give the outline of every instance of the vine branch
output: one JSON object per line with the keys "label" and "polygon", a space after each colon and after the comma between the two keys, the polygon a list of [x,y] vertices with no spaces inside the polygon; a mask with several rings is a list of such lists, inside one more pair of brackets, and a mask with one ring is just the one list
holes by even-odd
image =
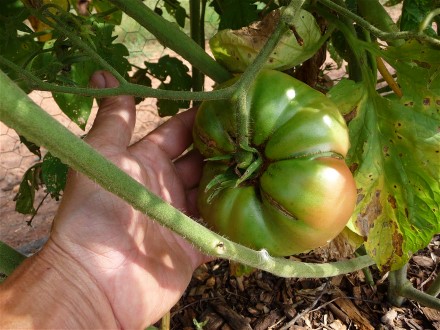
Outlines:
{"label": "vine branch", "polygon": [[437,8],[428,13],[428,14],[425,18],[420,25],[419,29],[419,33],[422,33],[432,22],[435,16],[440,15],[440,8]]}
{"label": "vine branch", "polygon": [[160,99],[185,100],[197,100],[201,101],[206,100],[228,99],[236,90],[235,84],[226,88],[207,92],[202,92],[176,91],[161,89],[157,89],[141,85],[130,83],[126,83],[115,88],[99,89],[95,89],[83,87],[59,85],[47,82],[42,80],[33,74],[10,61],[4,58],[0,54],[0,63],[15,71],[33,87],[37,86],[39,90],[60,93],[65,93],[99,98],[118,95],[130,95],[140,97],[150,97]]}
{"label": "vine branch", "polygon": [[389,282],[388,295],[390,302],[397,306],[401,306],[407,298],[417,301],[424,306],[436,309],[440,309],[440,300],[434,296],[427,293],[421,291],[413,287],[412,283],[407,279],[407,269],[408,265],[407,264],[399,270],[391,271],[389,275]]}
{"label": "vine branch", "polygon": [[390,41],[400,39],[414,39],[427,42],[435,46],[440,47],[440,40],[429,36],[423,33],[417,32],[406,31],[396,32],[385,32],[377,28],[361,17],[355,14],[349,10],[337,4],[330,0],[316,0],[325,6],[351,19],[363,28],[369,31],[378,38],[386,41]]}
{"label": "vine branch", "polygon": [[245,71],[237,83],[237,92],[233,97],[237,106],[236,112],[237,120],[237,125],[239,144],[242,148],[247,149],[249,145],[249,115],[247,105],[246,95],[253,81],[257,75],[263,68],[268,58],[284,34],[288,31],[290,26],[295,23],[299,15],[299,11],[305,0],[292,0],[286,8],[281,16],[277,26],[272,34],[269,38],[250,66]]}

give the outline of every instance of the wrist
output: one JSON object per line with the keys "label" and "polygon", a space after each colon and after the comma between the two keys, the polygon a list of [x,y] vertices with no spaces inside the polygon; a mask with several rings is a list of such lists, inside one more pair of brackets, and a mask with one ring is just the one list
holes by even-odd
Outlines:
{"label": "wrist", "polygon": [[0,320],[0,328],[117,328],[118,326],[108,299],[95,281],[80,264],[50,240],[40,253],[24,261],[22,265],[0,286],[0,308],[2,316]]}

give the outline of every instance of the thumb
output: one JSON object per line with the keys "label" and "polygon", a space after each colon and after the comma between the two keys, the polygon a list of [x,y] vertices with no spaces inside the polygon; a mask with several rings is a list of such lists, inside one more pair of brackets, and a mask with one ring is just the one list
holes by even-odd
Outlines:
{"label": "thumb", "polygon": [[[133,96],[122,95],[117,96],[107,97],[99,101],[99,107],[96,118],[85,140],[90,144],[99,150],[104,147],[113,146],[121,149],[125,149],[129,145],[134,127],[136,118],[135,102]],[[119,86],[119,82],[109,72],[103,71],[97,71],[92,76],[90,80],[90,86],[93,88],[114,88]]]}

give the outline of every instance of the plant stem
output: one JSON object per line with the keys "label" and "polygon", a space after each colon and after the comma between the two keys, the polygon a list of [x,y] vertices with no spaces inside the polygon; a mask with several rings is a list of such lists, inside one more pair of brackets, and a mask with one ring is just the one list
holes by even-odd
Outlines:
{"label": "plant stem", "polygon": [[149,8],[142,2],[137,0],[108,0],[111,2],[149,31],[165,46],[175,51],[208,76],[217,82],[224,82],[232,77],[228,71],[210,57],[198,44],[179,29],[176,25],[169,22],[157,14]]}
{"label": "plant stem", "polygon": [[284,34],[288,31],[290,26],[294,25],[299,15],[300,9],[305,0],[292,0],[290,4],[285,9],[276,28],[252,63],[245,71],[241,77],[237,87],[246,91],[248,90],[255,77],[262,69],[268,58]]}
{"label": "plant stem", "polygon": [[[357,5],[359,13],[370,23],[377,28],[390,33],[396,33],[400,31],[398,27],[394,22],[388,13],[381,4],[378,0],[357,0]],[[404,42],[401,40],[391,40],[390,44],[394,46],[399,46]]]}
{"label": "plant stem", "polygon": [[432,283],[426,291],[426,293],[435,297],[439,295],[440,293],[440,276],[438,273],[437,276],[433,283]]}
{"label": "plant stem", "polygon": [[[319,14],[325,18],[335,26],[344,36],[346,44],[345,47],[346,47],[348,67],[349,78],[357,82],[361,81],[366,78],[364,76],[367,72],[366,68],[368,68],[367,64],[368,62],[363,48],[359,46],[359,40],[357,37],[357,33],[353,25],[353,21],[347,17],[339,17],[336,15],[330,14],[326,8],[322,6],[317,6],[312,8]],[[334,0],[342,3],[344,2],[341,0]]]}
{"label": "plant stem", "polygon": [[407,264],[399,270],[390,271],[388,279],[389,279],[388,294],[388,301],[395,306],[400,306],[404,303],[405,299],[401,294],[401,290],[407,280]]}
{"label": "plant stem", "polygon": [[[363,270],[362,268],[363,275],[364,273],[365,281],[366,283],[371,286],[374,286],[374,281],[373,276],[371,272],[370,268],[364,268]],[[355,251],[355,255],[358,256],[362,256],[367,254],[367,253],[363,244]]]}
{"label": "plant stem", "polygon": [[268,58],[284,34],[289,30],[289,26],[295,23],[298,17],[300,9],[305,0],[292,0],[290,4],[285,9],[276,28],[250,66],[244,72],[237,84],[237,93],[233,97],[233,102],[236,106],[235,112],[236,116],[238,141],[240,146],[246,150],[249,146],[249,112],[247,106],[247,99],[246,94],[252,83],[255,78],[262,69]]}
{"label": "plant stem", "polygon": [[435,16],[440,15],[440,8],[437,8],[428,13],[428,14],[425,18],[420,25],[419,29],[419,33],[422,33],[431,23]]}
{"label": "plant stem", "polygon": [[407,280],[404,284],[400,291],[401,296],[405,297],[412,300],[416,301],[422,305],[431,308],[435,309],[440,310],[440,299],[435,297],[435,296],[429,294],[421,291],[413,287],[411,283]]}
{"label": "plant stem", "polygon": [[414,300],[427,307],[436,309],[440,309],[440,300],[434,296],[416,289],[407,278],[407,264],[404,267],[398,270],[390,272],[389,277],[388,300],[394,305],[399,307],[403,304],[406,298]]}
{"label": "plant stem", "polygon": [[388,41],[396,40],[401,39],[414,39],[427,42],[435,46],[440,46],[440,40],[434,38],[422,33],[417,33],[408,31],[396,32],[385,32],[377,28],[364,19],[357,15],[353,13],[349,10],[343,7],[338,5],[330,0],[316,0],[325,6],[355,21],[358,25],[367,30],[377,37],[383,40]]}
{"label": "plant stem", "polygon": [[28,71],[23,69],[12,62],[4,58],[0,54],[0,63],[15,71],[33,87],[37,87],[40,91],[47,91],[59,93],[64,93],[95,97],[99,98],[103,97],[119,95],[129,95],[141,97],[151,97],[159,99],[186,100],[208,100],[225,99],[230,98],[236,89],[235,84],[226,88],[207,92],[170,91],[172,90],[157,89],[137,84],[127,83],[116,88],[100,89],[96,89],[81,87],[57,85],[43,81]]}
{"label": "plant stem", "polygon": [[[204,43],[205,43],[203,35],[202,30],[204,26],[201,22],[201,5],[200,0],[190,0],[190,21],[191,27],[190,25],[191,38],[204,50]],[[204,74],[193,65],[192,64],[192,91],[199,91],[203,90],[204,84]]]}
{"label": "plant stem", "polygon": [[371,265],[375,262],[368,256],[325,264],[314,264],[289,261],[283,258],[273,258],[265,250],[256,251],[237,244],[207,229],[165,202],[104,157],[90,146],[68,130],[38,106],[0,70],[0,88],[4,94],[0,101],[0,120],[20,134],[40,145],[45,147],[64,162],[75,170],[82,173],[104,188],[127,202],[135,208],[183,237],[209,255],[230,259],[246,265],[264,270],[283,277],[328,277],[355,271]]}
{"label": "plant stem", "polygon": [[169,311],[162,317],[161,321],[160,330],[170,330],[170,322],[171,318],[170,311]]}

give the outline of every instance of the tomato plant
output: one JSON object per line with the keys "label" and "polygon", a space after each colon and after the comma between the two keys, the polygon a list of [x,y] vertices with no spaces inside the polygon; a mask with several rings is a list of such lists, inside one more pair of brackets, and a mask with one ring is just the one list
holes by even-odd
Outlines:
{"label": "tomato plant", "polygon": [[[325,96],[301,82],[281,72],[268,70],[262,72],[256,77],[247,93],[247,109],[249,113],[250,147],[257,150],[253,153],[242,149],[238,143],[238,128],[234,113],[236,108],[233,102],[226,100],[203,102],[198,112],[193,132],[195,145],[208,160],[200,186],[199,209],[202,216],[209,226],[235,241],[256,249],[265,249],[273,255],[285,256],[302,252],[324,245],[343,230],[354,209],[356,198],[356,190],[353,178],[344,160],[349,147],[348,130],[342,117],[335,106]],[[250,167],[254,171],[245,181],[237,184],[239,179]],[[256,159],[241,167],[245,157]]]}
{"label": "tomato plant", "polygon": [[[374,263],[381,272],[404,272],[405,265],[415,252],[425,247],[440,229],[439,148],[440,141],[439,126],[440,78],[439,0],[399,0],[386,3],[403,2],[399,21],[391,19],[380,0],[277,0],[215,0],[189,0],[189,15],[177,0],[156,1],[152,4],[135,0],[93,0],[85,2],[6,0],[0,16],[0,86],[5,97],[0,99],[0,119],[18,132],[29,149],[41,158],[40,144],[67,164],[199,246],[204,252],[234,260],[284,276],[330,276],[354,270]],[[364,246],[367,256],[335,265],[309,265],[305,268],[257,251],[252,251],[202,227],[151,195],[48,118],[14,86],[4,73],[27,92],[34,90],[50,91],[62,110],[83,129],[88,119],[93,98],[129,93],[139,100],[148,97],[157,98],[160,115],[172,115],[191,101],[204,101],[197,119],[195,135],[196,145],[208,159],[202,183],[200,209],[209,225],[240,243],[281,256],[306,250],[324,243],[342,229],[351,212],[356,196],[356,206],[346,227],[352,248]],[[115,28],[126,15],[134,20],[143,34],[146,30],[190,63],[192,70],[178,59],[164,56],[156,63],[131,63],[129,49],[118,41]],[[21,212],[34,213],[34,190],[43,184],[56,199],[63,188],[66,167],[52,157],[45,156],[41,164],[27,171],[16,201]],[[205,50],[203,17],[209,4],[219,16],[216,26],[220,30],[244,28],[244,39],[218,37],[214,44],[216,52],[228,54],[217,62]],[[120,87],[104,90],[89,89],[87,85],[88,77],[96,68],[110,71],[120,83]],[[248,34],[251,23],[286,5],[278,22],[271,21],[270,32],[253,44],[255,35]],[[327,49],[338,64],[346,63],[343,80],[330,82],[321,71]],[[324,92],[325,96],[280,73],[260,70],[281,59],[292,63],[275,67]],[[233,75],[218,62],[235,64],[234,54],[243,57],[232,71],[244,71],[242,75],[224,84]],[[301,9],[313,15],[313,28],[301,26]],[[221,85],[213,91],[203,92],[204,75]],[[439,301],[421,294],[425,304],[438,307]],[[159,89],[151,88],[152,75],[161,81]],[[191,31],[181,30],[173,21],[183,29],[189,16]],[[335,173],[335,183],[322,173]],[[294,46],[282,47],[285,40],[293,40]],[[400,277],[401,287],[411,287]],[[221,40],[238,44],[220,45]],[[439,281],[431,292],[438,292]],[[415,295],[401,291],[398,295]],[[350,175],[356,182],[356,193]]]}

